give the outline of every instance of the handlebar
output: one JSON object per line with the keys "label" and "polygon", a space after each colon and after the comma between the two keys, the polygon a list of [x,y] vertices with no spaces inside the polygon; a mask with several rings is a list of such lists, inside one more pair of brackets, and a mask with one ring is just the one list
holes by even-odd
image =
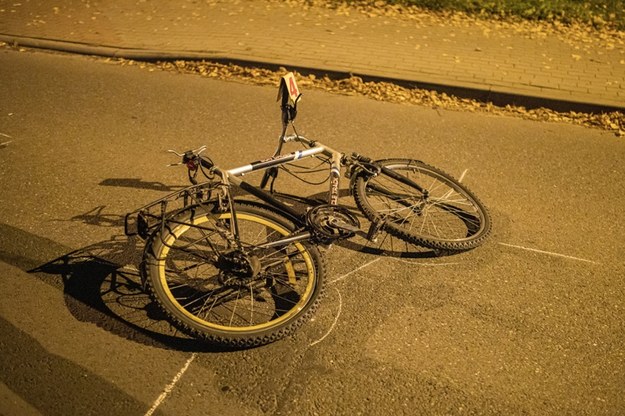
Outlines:
{"label": "handlebar", "polygon": [[[181,162],[166,165],[168,166],[178,166],[183,164],[187,167],[189,180],[193,185],[197,184],[196,178],[198,171],[202,170],[203,175],[209,178],[215,165],[209,157],[200,155],[208,146],[204,145],[199,148],[194,150],[189,150],[182,153],[172,150],[168,150],[169,153],[172,153],[181,158]],[[205,172],[204,169],[206,169],[210,172]]]}

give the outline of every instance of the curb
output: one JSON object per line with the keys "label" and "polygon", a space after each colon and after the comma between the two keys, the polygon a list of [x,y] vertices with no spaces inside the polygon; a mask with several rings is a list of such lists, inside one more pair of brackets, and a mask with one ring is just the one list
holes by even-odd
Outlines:
{"label": "curb", "polygon": [[435,83],[424,80],[389,77],[367,73],[348,72],[343,70],[320,66],[316,67],[304,67],[290,64],[286,62],[271,62],[229,57],[222,51],[170,51],[112,46],[62,40],[21,36],[0,33],[0,41],[10,45],[77,54],[145,61],[198,60],[204,60],[227,64],[234,64],[276,70],[283,66],[304,74],[326,75],[335,79],[347,78],[353,75],[361,78],[365,81],[393,83],[404,87],[431,90],[462,98],[473,99],[482,102],[490,102],[498,106],[514,105],[532,109],[542,107],[561,112],[605,113],[610,112],[623,112],[625,107],[589,102],[581,102],[559,98],[524,94],[508,91],[498,90],[487,85],[482,86],[484,87]]}
{"label": "curb", "polygon": [[208,59],[211,57],[218,56],[222,52],[217,51],[199,52],[186,52],[182,53],[173,51],[154,50],[138,48],[130,48],[70,41],[12,35],[4,34],[0,33],[0,41],[16,47],[20,46],[32,48],[86,55],[152,61],[161,60]]}

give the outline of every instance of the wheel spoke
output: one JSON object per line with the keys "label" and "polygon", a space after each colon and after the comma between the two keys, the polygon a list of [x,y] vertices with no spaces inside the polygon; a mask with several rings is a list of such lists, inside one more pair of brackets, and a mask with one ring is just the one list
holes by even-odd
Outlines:
{"label": "wheel spoke", "polygon": [[[371,221],[381,217],[384,221],[383,226],[385,230],[405,240],[433,248],[462,249],[475,247],[482,242],[490,230],[490,220],[483,206],[465,186],[447,175],[418,161],[399,159],[378,162],[384,167],[379,175],[370,175],[364,174],[358,177],[355,186],[356,201],[361,209]],[[407,180],[400,180],[402,175]]]}
{"label": "wheel spoke", "polygon": [[[292,229],[284,226],[276,219],[277,215],[254,206],[237,206],[237,220],[240,245],[230,244],[231,237],[206,225],[221,221],[227,226],[230,221],[230,212],[213,214],[207,213],[193,218],[194,223],[189,226],[182,220],[162,237],[156,239],[155,258],[149,265],[150,286],[157,291],[157,298],[165,311],[173,315],[178,322],[195,333],[222,342],[239,343],[238,339],[249,331],[256,333],[261,330],[283,335],[292,327],[289,322],[303,319],[304,315],[316,305],[321,283],[318,254],[301,241],[273,247],[266,243],[280,239],[292,234]],[[258,342],[257,336],[250,333],[248,342]],[[217,330],[219,335],[211,336]]]}

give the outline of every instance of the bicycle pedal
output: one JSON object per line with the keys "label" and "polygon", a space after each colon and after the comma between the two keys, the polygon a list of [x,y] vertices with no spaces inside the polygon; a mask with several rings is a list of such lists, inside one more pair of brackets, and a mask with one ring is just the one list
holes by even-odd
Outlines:
{"label": "bicycle pedal", "polygon": [[366,236],[367,240],[374,242],[377,242],[377,238],[385,222],[385,221],[381,219],[377,219],[377,220],[372,221]]}

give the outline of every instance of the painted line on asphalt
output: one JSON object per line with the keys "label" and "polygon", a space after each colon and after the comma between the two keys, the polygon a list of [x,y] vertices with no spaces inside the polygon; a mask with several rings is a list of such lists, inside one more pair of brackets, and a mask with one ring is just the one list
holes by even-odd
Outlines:
{"label": "painted line on asphalt", "polygon": [[[341,294],[339,290],[335,288],[337,292],[339,297],[339,301],[338,310],[336,315],[334,321],[326,333],[319,339],[311,343],[308,347],[311,347],[323,341],[334,329],[338,322],[342,309],[342,298]],[[328,284],[332,284],[342,280],[359,271],[363,269],[384,258],[385,257],[378,257],[343,275],[335,279],[331,280]],[[424,264],[418,264],[416,265],[435,266],[442,266],[458,264],[459,263],[426,263]],[[403,262],[409,264],[415,265],[416,263],[409,262],[401,259],[392,259],[394,260]]]}
{"label": "painted line on asphalt", "polygon": [[342,280],[355,273],[382,259],[382,257],[379,257],[375,259],[362,265],[355,269],[337,278],[330,281],[329,284],[332,284]]}
{"label": "painted line on asphalt", "polygon": [[461,175],[458,180],[458,182],[462,182],[462,181],[464,178],[469,169],[467,169],[469,168],[465,169]]}
{"label": "painted line on asphalt", "polygon": [[[0,148],[2,148],[6,147],[15,140],[10,140],[2,143],[0,143]],[[0,132],[0,136],[2,136],[10,139],[14,139],[15,138],[7,134],[3,133]]]}
{"label": "painted line on asphalt", "polygon": [[[308,347],[311,347],[323,341],[334,329],[338,322],[342,309],[342,298],[341,294],[339,290],[335,288],[338,294],[339,298],[339,304],[337,313],[335,317],[334,321],[326,333],[319,339],[311,343]],[[353,270],[339,277],[328,282],[328,284],[333,284],[344,279],[353,274],[361,270],[382,259],[382,257],[378,257],[373,260],[368,262]]]}
{"label": "painted line on asphalt", "polygon": [[[446,199],[453,194],[454,190],[453,188],[451,189],[450,189],[443,195],[438,199],[440,200],[444,200]],[[465,169],[458,180],[458,183],[461,183],[469,169]]]}
{"label": "painted line on asphalt", "polygon": [[571,256],[559,253],[551,252],[532,248],[516,245],[501,242],[497,244],[499,244],[508,247],[520,249],[524,250],[552,256],[566,258],[572,260],[590,263],[600,265],[601,263],[592,260]]}
{"label": "painted line on asphalt", "polygon": [[[342,296],[339,290],[335,288],[337,292],[339,297],[339,301],[338,310],[336,315],[334,321],[326,333],[320,338],[308,345],[311,347],[323,341],[333,331],[337,324],[342,310]],[[328,282],[328,284],[333,284],[340,281],[386,257],[378,257],[339,277]],[[445,266],[459,264],[454,262],[450,263],[415,263],[400,259],[392,258],[394,260],[413,265],[434,266]]]}
{"label": "painted line on asphalt", "polygon": [[335,288],[338,294],[339,298],[339,303],[337,313],[335,317],[334,321],[331,326],[325,334],[319,339],[313,342],[308,346],[311,347],[323,341],[334,329],[337,323],[341,313],[342,309],[342,298],[341,294],[339,290]]}
{"label": "painted line on asphalt", "polygon": [[393,258],[393,260],[404,263],[419,266],[437,267],[438,266],[447,266],[460,264],[460,262],[435,263],[427,263],[415,262],[399,258]]}
{"label": "painted line on asphalt", "polygon": [[145,414],[145,416],[151,416],[171,392],[176,384],[187,370],[192,361],[196,358],[197,353],[193,353],[173,379],[171,383],[167,385],[163,391],[156,400],[152,406]]}

